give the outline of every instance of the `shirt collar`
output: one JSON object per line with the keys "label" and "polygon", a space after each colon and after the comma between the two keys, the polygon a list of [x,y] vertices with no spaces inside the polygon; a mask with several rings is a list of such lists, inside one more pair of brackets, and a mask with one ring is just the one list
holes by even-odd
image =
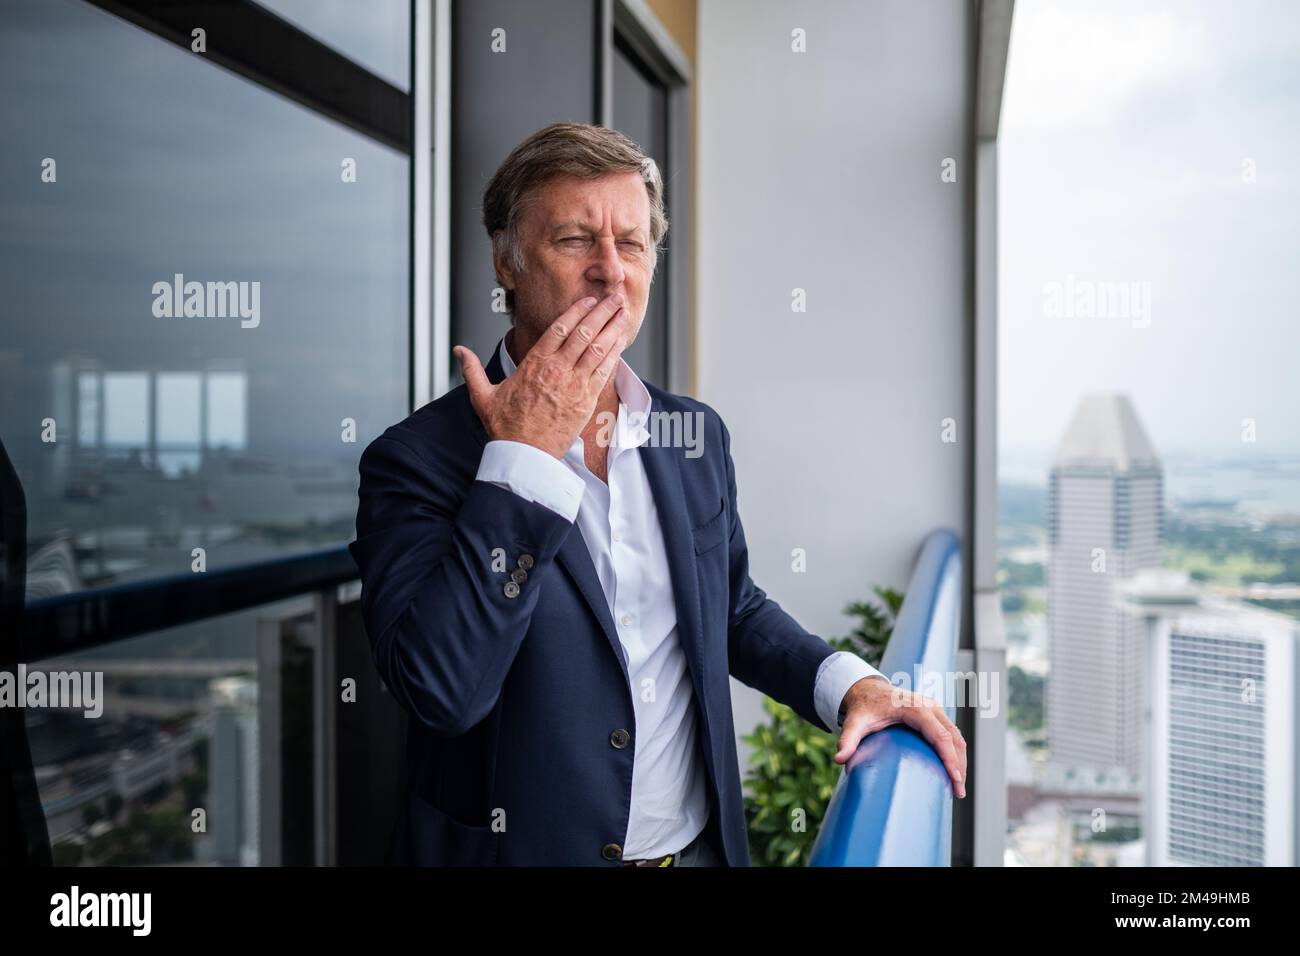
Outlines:
{"label": "shirt collar", "polygon": [[[650,437],[646,427],[651,409],[651,396],[644,384],[625,361],[620,356],[615,376],[615,387],[619,402],[617,424],[611,436],[611,448],[615,449],[640,446]],[[505,345],[504,335],[496,347],[504,377],[509,377],[517,367]],[[574,448],[582,440],[579,436],[574,443]]]}

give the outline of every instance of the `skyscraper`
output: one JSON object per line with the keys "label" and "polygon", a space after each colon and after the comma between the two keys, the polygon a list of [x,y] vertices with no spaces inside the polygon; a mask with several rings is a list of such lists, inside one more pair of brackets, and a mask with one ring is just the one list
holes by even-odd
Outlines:
{"label": "skyscraper", "polygon": [[1047,724],[1051,760],[1065,765],[1099,769],[1121,768],[1136,776],[1142,770],[1142,630],[1140,622],[1120,608],[1119,591],[1140,569],[1159,566],[1163,525],[1163,471],[1128,397],[1120,394],[1084,395],[1054,456],[1049,479],[1048,511],[1047,626],[1050,668],[1047,698]]}
{"label": "skyscraper", "polygon": [[1127,592],[1126,602],[1147,633],[1148,727],[1144,833],[1148,865],[1243,865],[1294,866],[1297,861],[1297,737],[1295,699],[1300,624],[1286,615],[1203,593],[1189,583],[1185,572],[1140,575]]}

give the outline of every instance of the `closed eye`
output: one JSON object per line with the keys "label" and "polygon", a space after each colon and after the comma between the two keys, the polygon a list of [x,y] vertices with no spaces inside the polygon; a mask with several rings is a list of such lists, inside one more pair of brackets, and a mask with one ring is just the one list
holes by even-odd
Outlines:
{"label": "closed eye", "polygon": [[[568,236],[558,240],[559,244],[575,248],[579,245],[588,245],[591,241],[590,237],[576,236]],[[639,252],[644,251],[644,246],[640,241],[634,240],[620,240],[618,244],[623,247],[629,249]]]}

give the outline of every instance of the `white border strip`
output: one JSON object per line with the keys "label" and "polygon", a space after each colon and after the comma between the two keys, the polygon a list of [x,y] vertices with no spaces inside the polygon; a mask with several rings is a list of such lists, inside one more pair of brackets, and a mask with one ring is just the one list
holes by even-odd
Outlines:
{"label": "white border strip", "polygon": [[449,389],[451,356],[450,328],[451,170],[451,0],[435,0],[433,32],[433,96],[432,123],[433,127],[432,290],[432,339],[431,343],[432,389],[431,398],[439,397]]}
{"label": "white border strip", "polygon": [[431,309],[431,277],[430,270],[432,233],[431,214],[432,140],[431,117],[429,109],[433,87],[431,0],[415,0],[412,6],[412,25],[414,56],[412,85],[413,113],[411,213],[412,271],[412,383],[411,406],[413,410],[427,403],[433,396],[433,358],[435,354],[430,325]]}

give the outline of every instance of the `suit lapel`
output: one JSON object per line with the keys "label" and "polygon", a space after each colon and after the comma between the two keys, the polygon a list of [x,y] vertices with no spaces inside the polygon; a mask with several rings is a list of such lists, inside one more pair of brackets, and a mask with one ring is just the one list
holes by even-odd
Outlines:
{"label": "suit lapel", "polygon": [[679,640],[688,662],[698,699],[704,700],[704,652],[702,615],[693,537],[686,508],[680,465],[680,450],[669,446],[658,447],[647,441],[639,449],[653,496],[664,540],[678,621]]}
{"label": "suit lapel", "polygon": [[[664,540],[678,621],[678,635],[692,681],[702,734],[699,741],[705,755],[713,754],[714,733],[708,703],[703,618],[694,540],[686,507],[681,465],[682,451],[670,445],[658,446],[646,441],[639,449],[655,503]],[[720,792],[714,760],[709,756],[703,761],[714,793]]]}
{"label": "suit lapel", "polygon": [[599,579],[580,529],[576,528],[567,536],[558,553],[559,562],[571,576],[583,597],[600,624],[630,684],[630,676],[625,650],[617,636],[614,622],[610,613]]}
{"label": "suit lapel", "polygon": [[505,377],[503,365],[500,355],[500,351],[504,346],[504,337],[495,350],[491,358],[485,367],[485,372],[489,380],[493,384],[499,384]]}

